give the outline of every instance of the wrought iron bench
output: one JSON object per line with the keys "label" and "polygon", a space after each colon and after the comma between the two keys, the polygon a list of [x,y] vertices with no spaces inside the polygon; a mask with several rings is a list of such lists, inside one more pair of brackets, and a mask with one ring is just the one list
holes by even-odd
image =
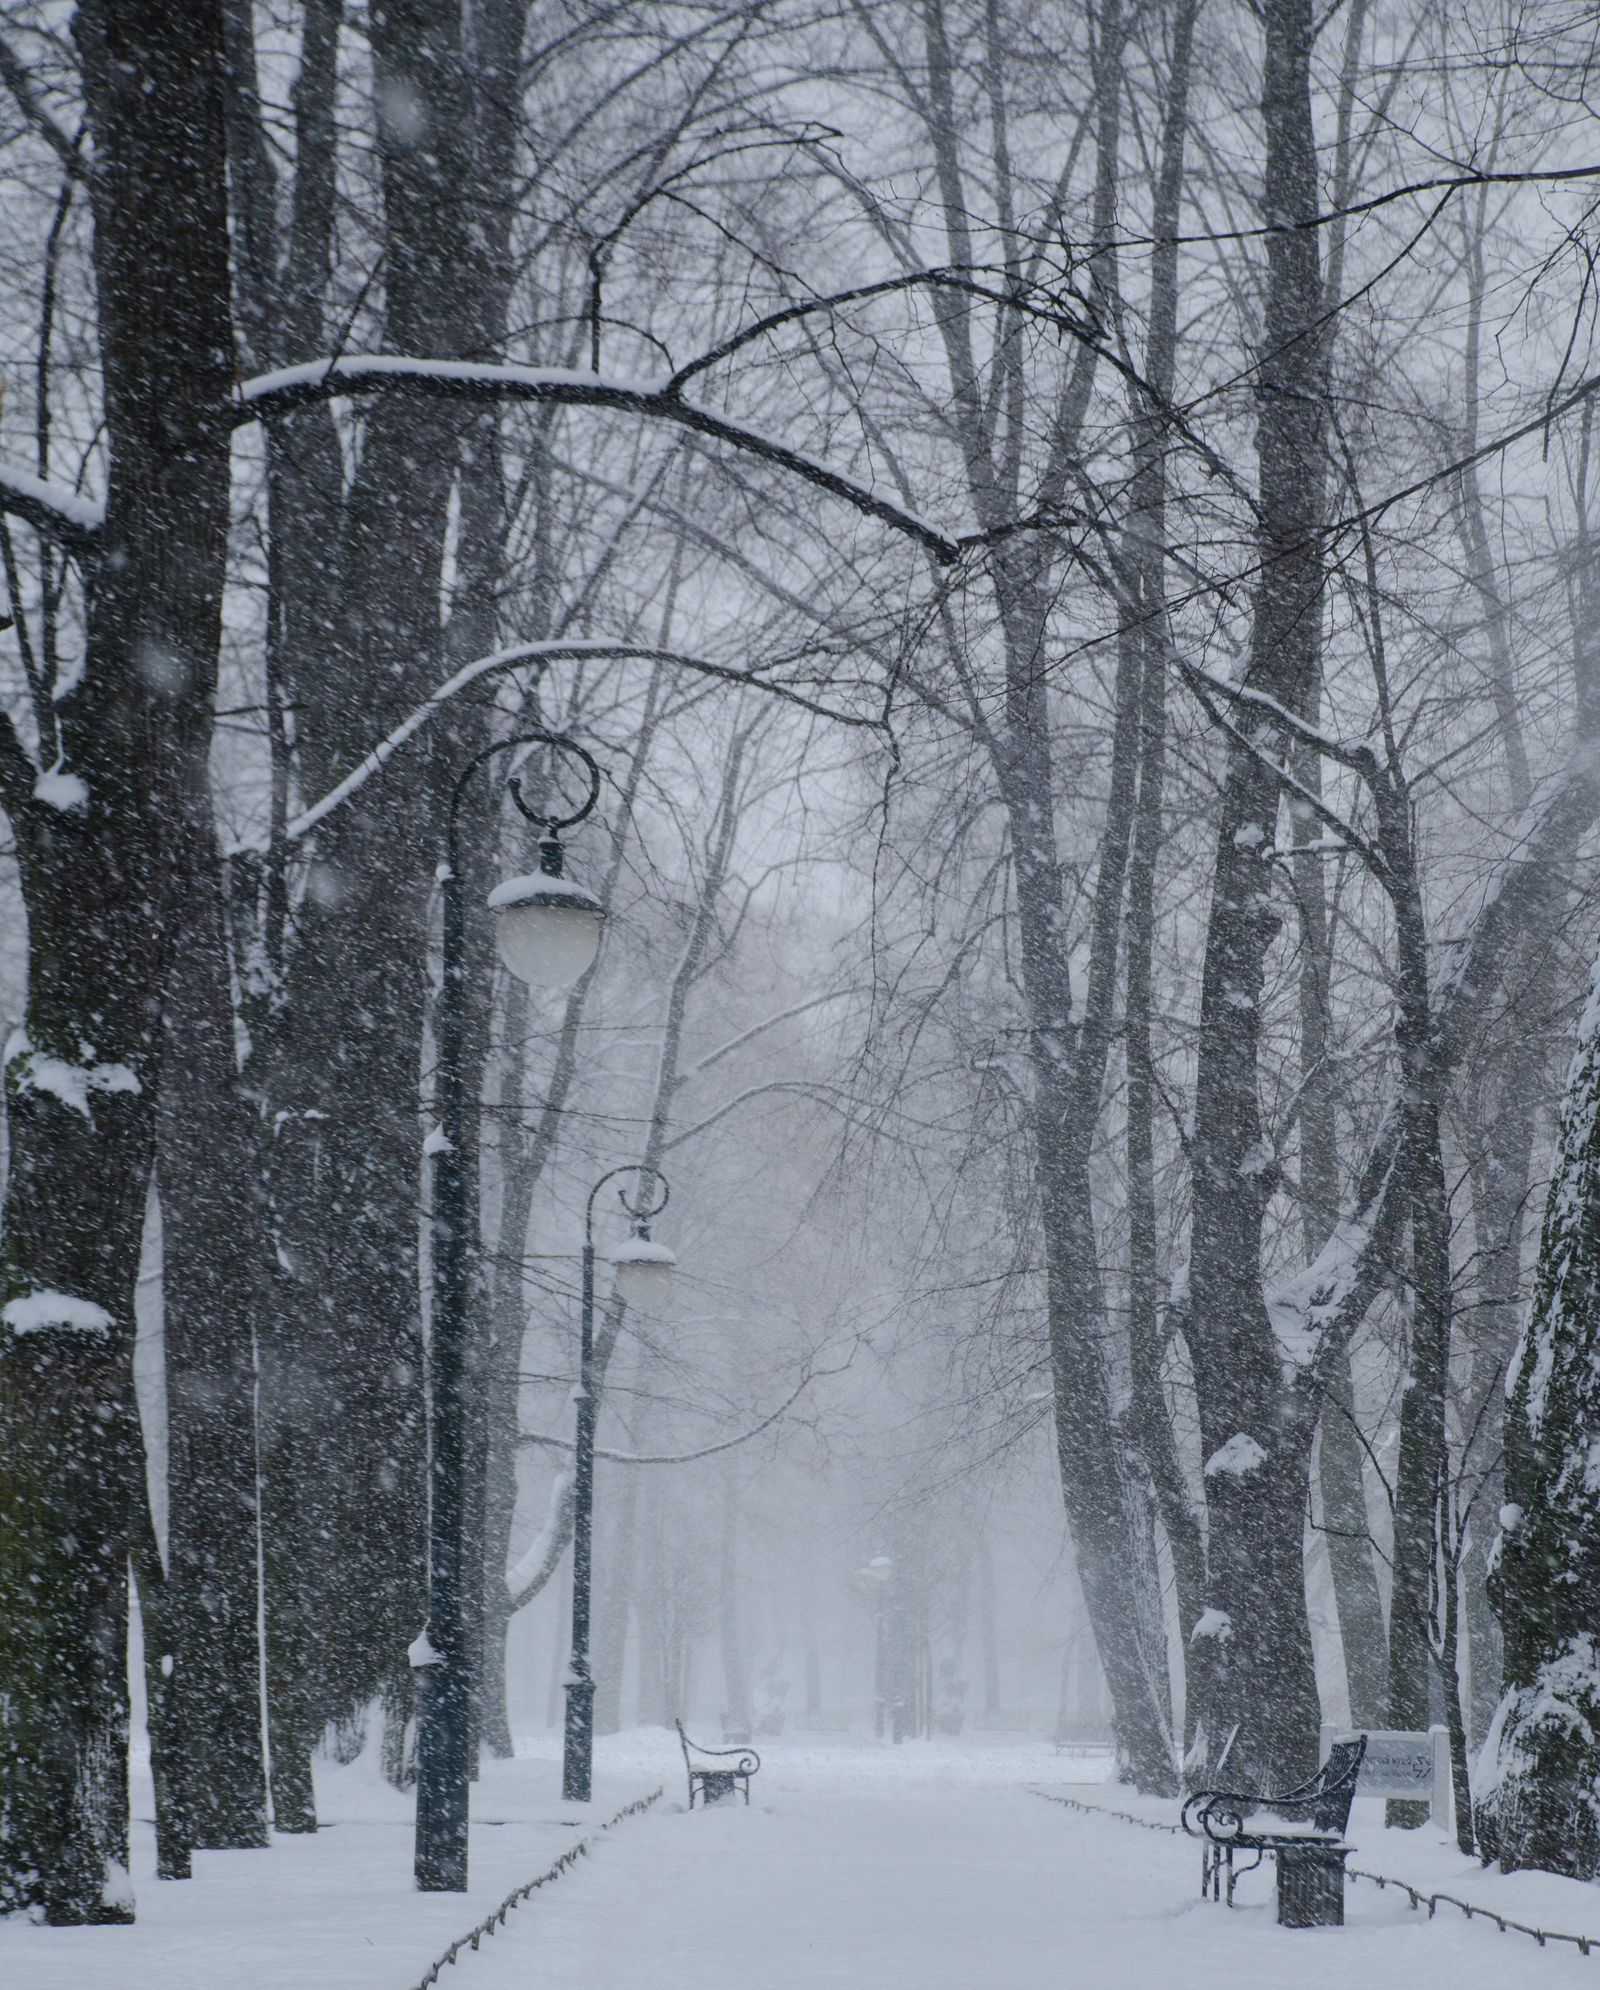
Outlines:
{"label": "wrought iron bench", "polygon": [[[734,1794],[736,1788],[742,1789],[746,1805],[750,1802],[750,1779],[761,1767],[759,1756],[753,1748],[712,1749],[692,1742],[685,1732],[680,1721],[675,1721],[688,1774],[689,1808],[693,1810],[697,1791],[703,1807]],[[716,1759],[697,1763],[696,1756]],[[725,1759],[728,1766],[719,1766]]]}
{"label": "wrought iron bench", "polygon": [[[1286,1793],[1249,1796],[1234,1792],[1200,1790],[1186,1799],[1181,1816],[1185,1831],[1202,1839],[1202,1898],[1223,1899],[1232,1907],[1236,1878],[1259,1867],[1269,1853],[1277,1859],[1278,1922],[1286,1926],[1343,1925],[1344,1862],[1351,1848],[1339,1842],[1346,1828],[1367,1743],[1364,1733],[1354,1740],[1335,1743],[1316,1775]],[[1247,1831],[1245,1819],[1256,1808],[1279,1814],[1308,1813],[1308,1831]],[[1255,1852],[1253,1863],[1237,1869],[1233,1858],[1237,1850]]]}

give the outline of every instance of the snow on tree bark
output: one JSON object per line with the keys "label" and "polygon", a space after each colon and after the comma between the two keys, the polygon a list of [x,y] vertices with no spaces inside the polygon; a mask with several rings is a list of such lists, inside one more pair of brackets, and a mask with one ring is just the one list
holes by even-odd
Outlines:
{"label": "snow on tree bark", "polygon": [[1600,1649],[1595,1638],[1600,1596],[1600,1369],[1600,967],[1597,962],[1563,1101],[1558,1149],[1545,1212],[1532,1310],[1507,1379],[1505,1504],[1491,1565],[1490,1592],[1502,1628],[1506,1689],[1483,1749],[1475,1816],[1480,1852],[1508,1871],[1529,1866],[1591,1880],[1600,1868]]}
{"label": "snow on tree bark", "polygon": [[228,516],[229,280],[222,125],[220,15],[214,0],[87,0],[73,21],[94,144],[94,243],[109,470],[105,525],[89,604],[83,677],[58,703],[63,770],[79,783],[70,797],[35,798],[36,774],[8,723],[0,733],[0,795],[15,834],[30,933],[26,1025],[6,1059],[12,1156],[0,1250],[0,1910],[33,1907],[54,1923],[126,1921],[134,1911],[127,1879],[127,1574],[134,1506],[144,1496],[131,1367],[139,1244],[153,1143],[161,992],[193,825],[208,818],[206,779]]}

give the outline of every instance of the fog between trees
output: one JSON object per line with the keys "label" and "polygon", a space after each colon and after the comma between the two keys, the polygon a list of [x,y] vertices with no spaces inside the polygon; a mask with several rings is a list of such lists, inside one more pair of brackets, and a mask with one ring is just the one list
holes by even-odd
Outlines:
{"label": "fog between trees", "polygon": [[[425,1618],[429,1175],[441,810],[471,755],[530,725],[572,734],[601,762],[603,798],[568,857],[607,908],[600,958],[565,997],[527,991],[496,966],[486,892],[536,859],[505,774],[533,805],[577,792],[558,754],[497,763],[465,810],[474,1279],[470,1534],[479,1747],[544,1720],[572,1522],[566,1472],[582,1203],[596,1177],[627,1161],[666,1177],[680,1278],[660,1318],[604,1304],[596,1613],[600,1721],[870,1719],[874,1669],[891,1731],[1009,1714],[1087,1734],[1107,1699],[1126,1776],[1168,1793],[1217,1765],[1272,1786],[1315,1767],[1318,1718],[1452,1730],[1461,1831],[1473,1832],[1468,1768],[1502,1698],[1502,1607],[1522,1691],[1564,1656],[1538,1573],[1490,1577],[1500,1512],[1585,1516],[1503,1430],[1573,1032],[1594,945],[1600,689],[1593,548],[1593,27],[1581,10],[1220,4],[696,6],[90,0],[12,9],[0,45],[0,455],[8,1142],[0,1327],[0,1904],[70,1921],[125,1918],[128,1566],[136,1573],[164,1862],[315,1826],[312,1753],[371,1741],[398,1783],[414,1773],[409,1645]],[[1509,1860],[1593,1866],[1594,1836],[1554,1848],[1498,1800],[1485,1844]],[[1492,1784],[1571,1804],[1596,1774],[1528,1748]]]}

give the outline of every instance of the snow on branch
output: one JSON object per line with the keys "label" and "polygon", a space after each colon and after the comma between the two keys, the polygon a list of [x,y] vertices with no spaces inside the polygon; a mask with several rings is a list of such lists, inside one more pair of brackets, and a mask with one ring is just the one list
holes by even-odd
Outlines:
{"label": "snow on branch", "polygon": [[1202,667],[1178,656],[1177,661],[1180,672],[1197,683],[1202,683],[1220,699],[1261,712],[1316,752],[1367,776],[1377,769],[1375,757],[1366,745],[1349,746],[1328,736],[1269,695],[1246,685],[1223,680]]}
{"label": "snow on branch", "polygon": [[848,726],[877,730],[881,721],[834,710],[756,672],[742,671],[675,651],[588,639],[524,643],[492,652],[463,666],[400,722],[344,779],[312,806],[289,821],[284,832],[290,841],[302,838],[361,787],[453,697],[479,679],[526,663],[581,658],[624,658],[660,662],[761,690],[831,721]]}
{"label": "snow on branch", "polygon": [[93,1125],[91,1093],[141,1093],[140,1079],[127,1065],[119,1062],[72,1063],[36,1050],[23,1029],[13,1029],[0,1060],[14,1098],[30,1093],[49,1094]]}
{"label": "snow on branch", "polygon": [[1386,891],[1392,891],[1390,868],[1382,852],[1328,805],[1318,792],[1301,781],[1291,767],[1278,761],[1263,745],[1220,711],[1213,695],[1266,708],[1273,718],[1301,734],[1304,742],[1373,778],[1378,772],[1376,759],[1368,753],[1363,764],[1352,753],[1305,727],[1274,700],[1262,694],[1247,694],[1174,655],[1173,661],[1215,727],[1277,778],[1286,792],[1313,812],[1342,844],[1365,864]]}
{"label": "snow on branch", "polygon": [[0,461],[0,511],[11,513],[70,552],[82,556],[94,551],[104,519],[104,506],[61,486],[47,481],[4,461]]}
{"label": "snow on branch", "polygon": [[689,1075],[698,1075],[727,1055],[759,1035],[783,1022],[819,1006],[865,992],[864,988],[853,986],[813,997],[780,1011],[734,1036],[695,1063]]}
{"label": "snow on branch", "polygon": [[1265,1301],[1286,1381],[1301,1375],[1319,1392],[1326,1386],[1328,1361],[1349,1342],[1389,1269],[1391,1249],[1409,1207],[1409,1172],[1404,1165],[1407,1115],[1401,1099],[1392,1097],[1364,1164],[1353,1216],[1339,1223],[1310,1266],[1294,1275]]}
{"label": "snow on branch", "polygon": [[562,1473],[553,1481],[546,1524],[505,1578],[512,1613],[520,1610],[543,1588],[558,1565],[572,1535],[575,1503],[575,1481],[572,1473]]}
{"label": "snow on branch", "polygon": [[669,421],[759,457],[789,471],[922,544],[944,565],[961,557],[957,542],[930,524],[803,453],[759,431],[683,400],[668,376],[634,380],[579,370],[433,360],[380,354],[321,359],[258,376],[242,385],[235,411],[239,425],[272,418],[314,401],[397,390],[471,400],[501,400],[614,409]]}
{"label": "snow on branch", "polygon": [[108,1338],[113,1324],[111,1315],[97,1303],[51,1289],[32,1291],[9,1300],[0,1313],[0,1320],[17,1336],[57,1329],[86,1333],[100,1338]]}

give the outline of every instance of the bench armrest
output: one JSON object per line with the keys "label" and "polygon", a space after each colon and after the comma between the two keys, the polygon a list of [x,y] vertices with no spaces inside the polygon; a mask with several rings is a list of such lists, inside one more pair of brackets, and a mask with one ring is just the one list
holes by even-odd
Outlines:
{"label": "bench armrest", "polygon": [[1201,1791],[1193,1794],[1186,1800],[1181,1813],[1182,1828],[1191,1836],[1204,1836],[1215,1843],[1230,1843],[1237,1839],[1242,1830],[1246,1809],[1260,1804],[1264,1800],[1238,1793],[1222,1791]]}

